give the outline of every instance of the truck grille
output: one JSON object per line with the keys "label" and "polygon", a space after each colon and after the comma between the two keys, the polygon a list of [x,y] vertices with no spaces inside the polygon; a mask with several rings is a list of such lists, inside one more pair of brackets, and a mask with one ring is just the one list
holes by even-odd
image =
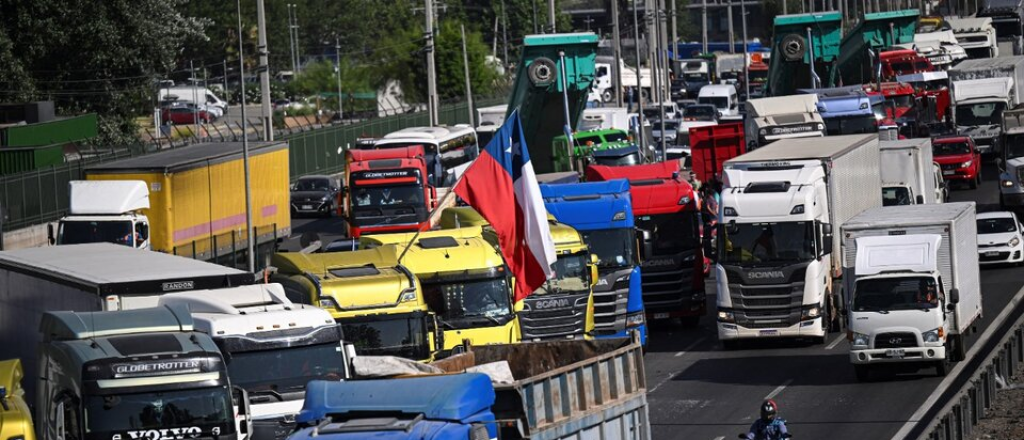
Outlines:
{"label": "truck grille", "polygon": [[599,291],[595,289],[593,293],[594,313],[594,332],[598,335],[605,335],[619,333],[625,329],[625,317],[627,313],[629,290],[629,281],[623,281],[625,282],[615,283],[613,290],[609,290]]}
{"label": "truck grille", "polygon": [[568,295],[549,295],[535,295],[524,300],[524,309],[518,314],[523,340],[546,339],[582,338],[585,329],[588,294]]}
{"label": "truck grille", "polygon": [[905,332],[897,332],[893,333],[881,333],[875,337],[875,348],[901,348],[916,347],[918,346],[916,337],[913,333]]}
{"label": "truck grille", "polygon": [[733,284],[729,286],[729,292],[734,308],[736,323],[742,327],[755,329],[788,327],[800,323],[803,297],[803,282],[799,283],[768,285],[758,286]]}
{"label": "truck grille", "polygon": [[690,297],[693,292],[692,284],[694,275],[693,267],[675,267],[665,271],[656,271],[652,269],[643,269],[641,275],[642,295],[646,312],[673,311],[681,311],[684,306],[684,298]]}

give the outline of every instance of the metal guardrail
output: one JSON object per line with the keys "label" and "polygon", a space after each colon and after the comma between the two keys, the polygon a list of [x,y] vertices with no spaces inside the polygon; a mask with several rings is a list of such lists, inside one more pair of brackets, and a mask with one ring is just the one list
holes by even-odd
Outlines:
{"label": "metal guardrail", "polygon": [[974,356],[970,357],[956,378],[904,438],[910,439],[947,440],[964,440],[973,438],[973,431],[993,404],[996,393],[1008,383],[1009,379],[1024,363],[1024,302],[1012,301],[1009,306],[1013,308],[1005,319],[994,329],[991,337],[983,343]]}

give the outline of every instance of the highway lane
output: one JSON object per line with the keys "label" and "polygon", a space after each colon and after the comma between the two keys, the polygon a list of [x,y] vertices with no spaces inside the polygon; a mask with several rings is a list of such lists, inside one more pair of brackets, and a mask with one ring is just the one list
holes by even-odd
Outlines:
{"label": "highway lane", "polygon": [[[759,341],[736,351],[723,351],[717,340],[714,322],[709,318],[694,329],[661,326],[653,329],[645,363],[649,389],[650,414],[654,439],[701,439],[734,438],[746,429],[756,416],[760,402],[770,395],[780,404],[782,414],[797,438],[864,439],[890,439],[941,382],[931,367],[914,373],[880,373],[872,383],[857,383],[848,359],[848,345],[843,334],[832,334],[824,346],[815,346],[799,341]],[[1024,284],[1024,269],[1014,268],[982,269],[984,318],[977,324],[980,335]],[[980,211],[998,209],[997,171],[991,165],[985,169],[986,180],[978,190],[955,189],[950,197],[955,201],[976,201]],[[715,310],[712,296],[709,300],[709,310]],[[977,337],[971,337],[967,343],[972,346]]]}

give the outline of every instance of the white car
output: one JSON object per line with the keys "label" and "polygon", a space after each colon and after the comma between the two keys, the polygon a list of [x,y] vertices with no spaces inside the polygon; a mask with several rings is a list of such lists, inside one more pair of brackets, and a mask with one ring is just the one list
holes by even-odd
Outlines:
{"label": "white car", "polygon": [[1024,237],[1022,237],[1022,226],[1015,213],[1006,211],[979,213],[977,217],[977,224],[979,260],[980,265],[1009,263],[1016,264],[1024,263]]}

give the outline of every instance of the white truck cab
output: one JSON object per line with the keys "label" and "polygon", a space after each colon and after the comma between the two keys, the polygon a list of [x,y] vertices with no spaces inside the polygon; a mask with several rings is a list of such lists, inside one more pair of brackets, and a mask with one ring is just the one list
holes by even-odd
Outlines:
{"label": "white truck cab", "polygon": [[723,84],[706,85],[701,88],[698,97],[698,103],[714,105],[718,111],[720,118],[734,118],[739,116],[739,100],[737,91],[735,85]]}
{"label": "white truck cab", "polygon": [[745,121],[745,133],[748,151],[781,139],[825,136],[826,131],[824,122],[818,110],[818,96],[814,94],[784,96],[754,99],[746,101],[747,114]]}
{"label": "white truck cab", "polygon": [[145,181],[71,181],[69,185],[70,199],[70,214],[59,221],[56,234],[50,226],[48,232],[50,244],[60,245],[107,242],[124,245],[140,249],[150,249],[149,230],[149,219],[140,211],[150,208],[149,191]]}

